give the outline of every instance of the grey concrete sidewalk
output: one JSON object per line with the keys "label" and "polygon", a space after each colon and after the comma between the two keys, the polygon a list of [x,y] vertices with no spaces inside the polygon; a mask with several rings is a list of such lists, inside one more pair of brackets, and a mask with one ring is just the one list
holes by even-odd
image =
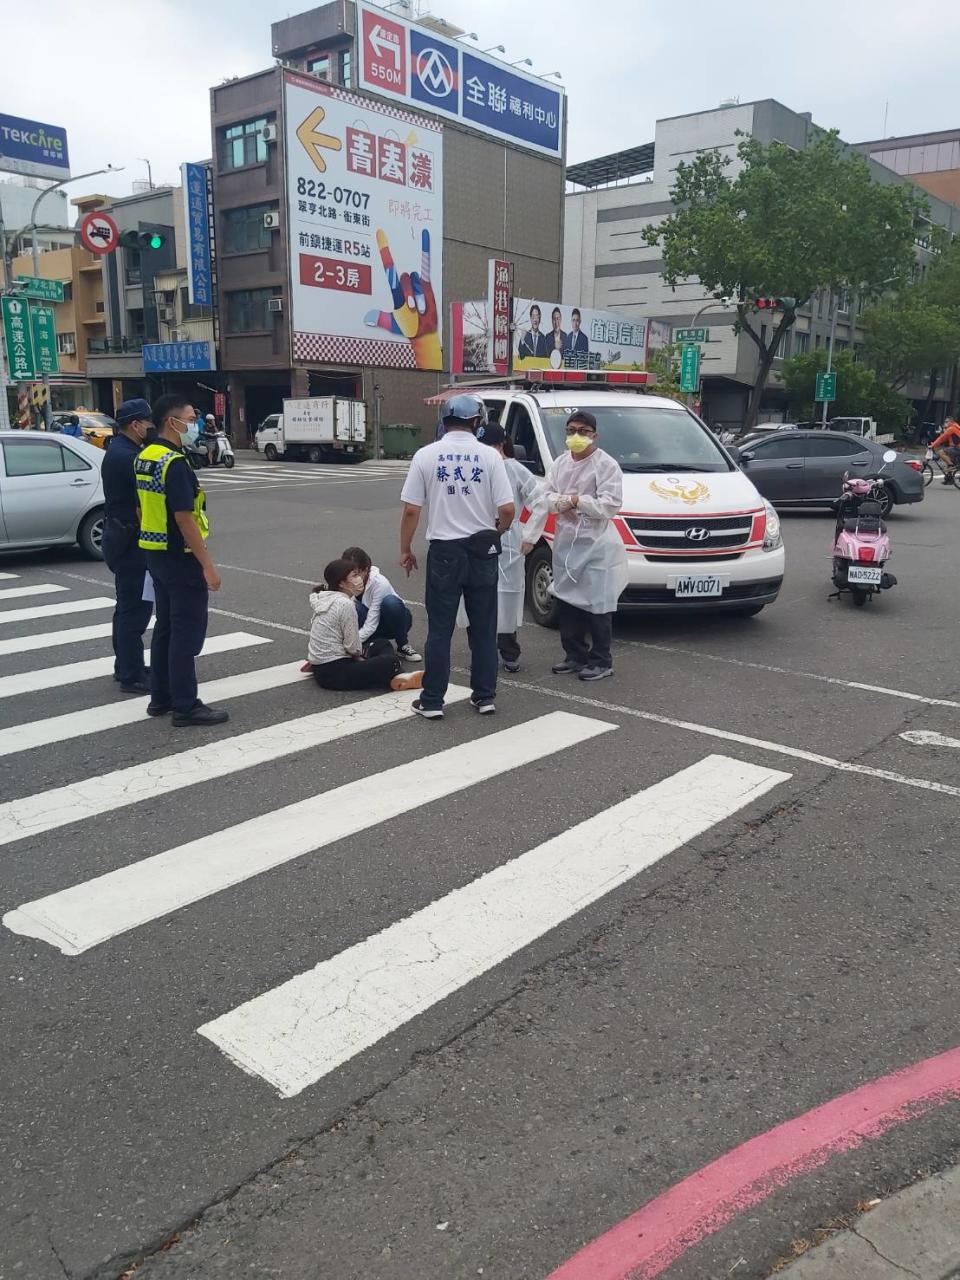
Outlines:
{"label": "grey concrete sidewalk", "polygon": [[775,1274],[794,1280],[901,1280],[905,1275],[920,1280],[960,1280],[960,1166],[920,1182],[887,1199],[861,1216],[851,1228],[830,1238]]}

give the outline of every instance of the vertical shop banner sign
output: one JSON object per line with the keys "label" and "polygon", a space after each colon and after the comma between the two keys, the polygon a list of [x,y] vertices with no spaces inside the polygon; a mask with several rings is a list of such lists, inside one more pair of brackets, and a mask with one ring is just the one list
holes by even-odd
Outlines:
{"label": "vertical shop banner sign", "polygon": [[[291,284],[292,355],[295,362],[327,362],[427,369],[442,369],[442,250],[443,244],[442,125],[400,108],[377,104],[340,88],[291,73],[285,73],[285,126]],[[393,65],[389,42],[384,35],[384,65]]]}
{"label": "vertical shop banner sign", "polygon": [[10,380],[15,381],[31,381],[36,375],[36,370],[33,337],[29,316],[28,303],[20,298],[5,295],[2,299],[2,310],[4,334]]}
{"label": "vertical shop banner sign", "polygon": [[510,335],[512,293],[513,289],[513,268],[510,261],[491,259],[488,266],[488,291],[487,304],[491,322],[487,343],[488,369],[497,375],[507,375],[510,371],[511,340]]}
{"label": "vertical shop banner sign", "polygon": [[184,163],[181,168],[188,280],[188,297],[191,304],[213,306],[212,259],[206,166],[200,164]]}

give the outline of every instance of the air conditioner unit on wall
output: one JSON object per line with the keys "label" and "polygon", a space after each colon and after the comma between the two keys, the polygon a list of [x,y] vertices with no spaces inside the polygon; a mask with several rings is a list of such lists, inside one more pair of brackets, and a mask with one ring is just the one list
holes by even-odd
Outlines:
{"label": "air conditioner unit on wall", "polygon": [[61,353],[65,355],[74,355],[76,352],[76,346],[74,342],[69,340],[64,340],[61,349]]}
{"label": "air conditioner unit on wall", "polygon": [[266,143],[276,142],[278,137],[278,130],[276,124],[266,124],[261,131],[261,136]]}
{"label": "air conditioner unit on wall", "polygon": [[280,215],[279,211],[269,211],[263,214],[263,225],[265,229],[279,229],[280,225]]}
{"label": "air conditioner unit on wall", "polygon": [[281,297],[275,297],[267,300],[267,311],[275,313],[281,313],[283,309],[283,301]]}
{"label": "air conditioner unit on wall", "polygon": [[162,320],[167,322],[175,320],[175,308],[171,307],[160,307],[160,317]]}

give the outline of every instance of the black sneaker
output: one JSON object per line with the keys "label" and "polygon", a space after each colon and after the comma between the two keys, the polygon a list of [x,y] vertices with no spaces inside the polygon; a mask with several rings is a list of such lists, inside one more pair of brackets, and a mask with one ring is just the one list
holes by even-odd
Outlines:
{"label": "black sneaker", "polygon": [[553,665],[551,669],[553,674],[561,675],[568,674],[575,674],[584,670],[584,664],[575,662],[568,659],[557,664]]}
{"label": "black sneaker", "polygon": [[423,707],[420,699],[416,699],[412,704],[412,709],[415,714],[423,718],[430,720],[439,720],[444,718],[444,712],[442,708],[429,708]]}
{"label": "black sneaker", "polygon": [[600,666],[588,666],[579,671],[579,679],[582,681],[596,681],[613,676],[613,668]]}
{"label": "black sneaker", "polygon": [[120,689],[122,693],[140,695],[149,695],[151,691],[150,687],[149,680],[134,680],[136,681],[120,682]]}
{"label": "black sneaker", "polygon": [[146,709],[147,714],[152,717],[160,717],[169,714],[172,710],[172,706],[168,704],[151,701],[148,705]]}
{"label": "black sneaker", "polygon": [[494,700],[491,698],[476,698],[472,697],[470,702],[479,715],[490,715],[495,713],[496,709]]}
{"label": "black sneaker", "polygon": [[521,668],[521,663],[517,660],[512,660],[502,659],[502,665],[504,670],[509,673],[514,674],[519,672]]}
{"label": "black sneaker", "polygon": [[225,711],[199,702],[188,711],[173,711],[172,722],[175,727],[202,726],[212,726],[226,723],[229,719],[229,714]]}

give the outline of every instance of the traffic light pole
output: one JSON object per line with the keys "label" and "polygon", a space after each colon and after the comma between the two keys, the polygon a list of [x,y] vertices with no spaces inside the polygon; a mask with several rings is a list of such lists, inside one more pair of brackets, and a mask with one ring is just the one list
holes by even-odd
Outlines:
{"label": "traffic light pole", "polygon": [[[828,353],[827,376],[832,372],[832,366],[840,297],[832,295],[834,303],[828,346]],[[828,410],[831,402],[825,399],[822,403],[822,411],[821,426],[826,430]]]}

